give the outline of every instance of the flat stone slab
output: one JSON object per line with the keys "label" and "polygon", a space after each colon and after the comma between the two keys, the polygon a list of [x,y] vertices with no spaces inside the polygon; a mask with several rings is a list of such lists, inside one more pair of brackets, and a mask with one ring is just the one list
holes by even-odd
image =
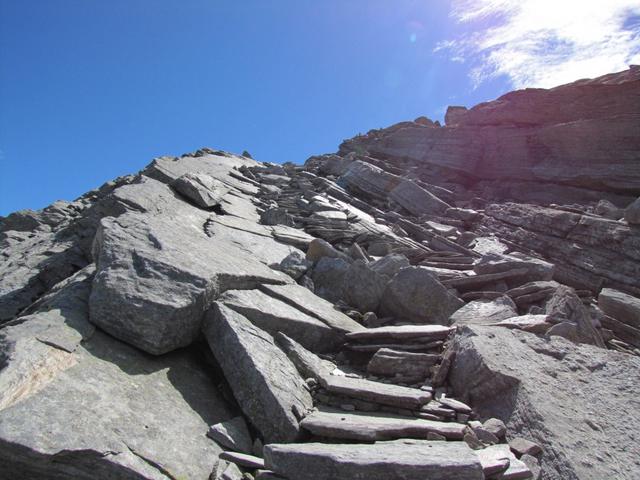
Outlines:
{"label": "flat stone slab", "polygon": [[438,340],[446,338],[456,328],[439,325],[405,325],[403,326],[389,326],[366,329],[360,331],[347,334],[346,337],[348,341],[367,342],[385,340],[402,340],[429,339]]}
{"label": "flat stone slab", "polygon": [[369,380],[331,375],[333,376],[326,377],[322,383],[325,388],[330,392],[343,395],[384,405],[410,409],[418,409],[423,405],[429,402],[432,397],[431,393],[417,389],[395,385],[382,383]]}
{"label": "flat stone slab", "polygon": [[437,433],[451,440],[459,440],[463,438],[466,425],[453,422],[442,422],[384,414],[373,414],[349,413],[334,411],[315,411],[301,421],[301,426],[315,435],[325,437],[362,441],[371,441],[390,440],[404,438],[410,438],[427,439],[428,433]]}
{"label": "flat stone slab", "polygon": [[279,441],[295,441],[301,432],[294,410],[303,415],[313,407],[312,400],[304,382],[287,356],[274,342],[273,337],[253,324],[248,319],[221,303],[215,302],[206,314],[203,329],[212,351],[246,417],[258,430],[266,442]]}
{"label": "flat stone slab", "polygon": [[344,336],[321,321],[284,302],[270,296],[260,290],[229,290],[219,297],[218,301],[249,319],[255,325],[273,335],[280,332],[295,340],[310,350],[320,352],[334,349],[344,341]]}
{"label": "flat stone slab", "polygon": [[[497,470],[503,472],[499,478],[503,480],[524,480],[533,478],[533,475],[525,463],[517,459],[515,455],[510,450],[509,445],[505,444],[497,444],[475,451],[478,456],[485,474],[488,476]],[[499,466],[504,464],[505,459],[508,461],[508,467],[502,470]]]}
{"label": "flat stone slab", "polygon": [[295,444],[274,444],[265,446],[265,466],[283,477],[299,480],[352,480],[356,479],[377,480],[401,479],[406,480],[483,480],[484,476],[480,463],[475,453],[463,442],[432,442],[421,440],[406,440],[371,444],[327,444],[317,443]]}
{"label": "flat stone slab", "polygon": [[348,333],[360,331],[364,331],[365,327],[341,312],[335,309],[331,303],[319,297],[306,288],[297,284],[279,285],[263,284],[259,288],[267,294],[288,304],[309,315],[318,319],[336,331],[344,333]]}
{"label": "flat stone slab", "polygon": [[231,452],[227,451],[220,454],[219,458],[243,467],[251,469],[263,469],[265,465],[263,459],[251,455],[235,452]]}

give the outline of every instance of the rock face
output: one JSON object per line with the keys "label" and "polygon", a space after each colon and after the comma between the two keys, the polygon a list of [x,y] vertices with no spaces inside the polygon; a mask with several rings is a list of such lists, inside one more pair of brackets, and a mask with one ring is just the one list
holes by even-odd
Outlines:
{"label": "rock face", "polygon": [[524,435],[539,444],[545,451],[541,458],[544,479],[572,479],[633,478],[640,467],[636,442],[629,434],[640,426],[639,405],[635,387],[640,379],[640,361],[635,357],[586,345],[577,346],[555,336],[548,340],[526,333],[489,327],[474,326],[466,328],[455,340],[456,360],[449,376],[453,389],[474,406],[481,418],[498,417],[507,423],[509,438]]}
{"label": "rock face", "polygon": [[640,339],[640,231],[636,214],[640,188],[640,72],[639,68],[546,90],[526,89],[471,108],[451,107],[444,126],[423,117],[346,141],[336,154],[312,157],[305,165],[261,163],[252,159],[206,148],[180,157],[159,157],[137,174],[114,180],[72,202],[59,201],[41,211],[18,211],[0,220],[0,478],[161,479],[261,480],[340,479],[635,479],[640,477],[637,446]]}

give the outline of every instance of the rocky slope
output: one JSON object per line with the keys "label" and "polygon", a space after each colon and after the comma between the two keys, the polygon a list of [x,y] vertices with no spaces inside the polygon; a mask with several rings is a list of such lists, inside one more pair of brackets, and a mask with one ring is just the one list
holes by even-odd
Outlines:
{"label": "rocky slope", "polygon": [[232,479],[568,479],[637,478],[640,474],[637,432],[640,425],[640,200],[640,70],[631,70],[547,90],[523,90],[468,110],[451,108],[445,128],[423,118],[345,141],[337,154],[312,157],[304,166],[264,164],[247,157],[206,149],[177,158],[161,156],[136,175],[116,179],[72,202],[57,202],[41,211],[21,211],[0,219],[0,478]]}

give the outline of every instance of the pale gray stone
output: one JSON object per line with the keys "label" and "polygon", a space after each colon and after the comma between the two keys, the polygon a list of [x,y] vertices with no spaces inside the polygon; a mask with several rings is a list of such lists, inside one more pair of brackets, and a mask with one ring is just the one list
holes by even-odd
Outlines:
{"label": "pale gray stone", "polygon": [[238,416],[227,421],[215,424],[210,427],[207,435],[223,447],[243,453],[252,453],[253,443],[246,422],[242,416]]}
{"label": "pale gray stone", "polygon": [[171,186],[182,195],[200,207],[207,209],[218,205],[229,189],[223,183],[209,175],[201,173],[186,173],[171,183]]}

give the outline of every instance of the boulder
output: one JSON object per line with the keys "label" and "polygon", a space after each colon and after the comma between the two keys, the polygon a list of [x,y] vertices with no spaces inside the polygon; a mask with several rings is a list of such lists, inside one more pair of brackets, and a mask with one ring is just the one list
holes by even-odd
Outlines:
{"label": "boulder", "polygon": [[456,311],[450,318],[451,324],[459,325],[470,324],[489,324],[499,322],[506,319],[518,316],[516,304],[507,296],[503,296],[492,300],[478,300],[472,301]]}
{"label": "boulder", "polygon": [[557,322],[561,322],[565,320],[576,326],[575,335],[569,333],[566,326],[562,331],[570,338],[583,343],[587,343],[599,346],[604,348],[604,342],[599,333],[593,325],[590,313],[581,300],[572,288],[561,285],[557,289],[546,305],[546,314],[553,318]]}
{"label": "boulder", "polygon": [[315,263],[319,261],[322,257],[336,258],[340,258],[346,260],[347,256],[341,252],[335,249],[331,244],[326,241],[322,239],[316,238],[310,242],[307,251],[306,255],[306,259],[310,261]]}
{"label": "boulder", "polygon": [[516,253],[509,255],[490,254],[483,257],[473,268],[476,273],[480,275],[485,274],[491,274],[505,272],[512,270],[525,268],[527,272],[519,277],[523,282],[548,281],[553,278],[554,269],[554,265],[543,260]]}
{"label": "boulder", "polygon": [[313,263],[305,259],[305,255],[297,250],[292,252],[280,262],[278,269],[290,276],[295,280],[297,280],[304,275]]}
{"label": "boulder", "polygon": [[312,400],[301,377],[284,352],[275,344],[272,336],[255,326],[246,318],[220,303],[214,302],[204,321],[203,330],[213,353],[225,376],[235,397],[247,418],[260,433],[265,442],[282,441],[294,441],[300,436],[300,429],[295,411],[302,416],[313,407]]}
{"label": "boulder", "polygon": [[603,217],[613,220],[620,220],[624,215],[624,210],[617,207],[611,202],[607,200],[600,200],[594,209],[594,213]]}
{"label": "boulder", "polygon": [[370,266],[373,271],[391,278],[403,268],[411,266],[409,260],[403,254],[389,254],[371,263]]}
{"label": "boulder", "polygon": [[286,283],[291,280],[284,275],[249,257],[233,245],[221,239],[211,239],[201,230],[197,231],[189,220],[138,214],[126,214],[116,218],[102,219],[93,247],[97,268],[90,299],[90,321],[108,333],[149,353],[162,354],[190,344],[199,333],[204,311],[219,294],[228,289],[255,287],[261,283]]}
{"label": "boulder", "polygon": [[316,264],[312,271],[311,275],[315,288],[315,293],[319,296],[334,303],[343,298],[345,287],[344,279],[346,274],[349,269],[349,263],[341,258],[322,257]]}
{"label": "boulder", "polygon": [[343,298],[347,303],[362,312],[373,311],[377,310],[379,304],[388,280],[388,278],[378,273],[362,260],[355,260],[349,267],[345,274],[344,279],[345,288]]}
{"label": "boulder", "polygon": [[640,329],[640,298],[638,298],[611,288],[605,288],[600,293],[598,297],[598,305],[604,313],[629,326]]}
{"label": "boulder", "polygon": [[272,335],[281,332],[313,351],[328,351],[333,349],[344,342],[344,334],[333,329],[322,321],[299,310],[293,306],[269,295],[260,290],[229,290],[218,298],[218,302],[235,311],[248,319],[256,326]]}
{"label": "boulder", "polygon": [[398,272],[386,286],[380,306],[381,313],[386,316],[391,316],[404,320],[416,323],[423,323],[448,325],[450,316],[465,303],[448,290],[429,272],[423,267],[407,267]]}
{"label": "boulder", "polygon": [[544,338],[518,331],[484,326],[466,326],[454,341],[456,357],[448,378],[454,393],[471,405],[481,418],[497,418],[506,422],[508,438],[520,436],[539,444],[545,452],[541,459],[543,478],[551,480],[572,479],[633,478],[640,473],[640,465],[634,453],[636,448],[635,432],[640,425],[640,418],[637,413],[640,406],[635,387],[640,380],[640,358],[583,344],[575,345],[559,337]]}
{"label": "boulder", "polygon": [[207,366],[202,364],[196,351],[189,348],[160,357],[149,356],[95,329],[88,321],[88,298],[91,285],[91,269],[85,269],[58,287],[30,314],[0,330],[0,342],[3,346],[0,362],[0,459],[2,478],[49,478],[53,479],[140,478],[164,480],[168,477],[206,479],[215,467],[220,448],[205,435],[210,425],[227,420],[232,416],[216,387],[218,380]]}

